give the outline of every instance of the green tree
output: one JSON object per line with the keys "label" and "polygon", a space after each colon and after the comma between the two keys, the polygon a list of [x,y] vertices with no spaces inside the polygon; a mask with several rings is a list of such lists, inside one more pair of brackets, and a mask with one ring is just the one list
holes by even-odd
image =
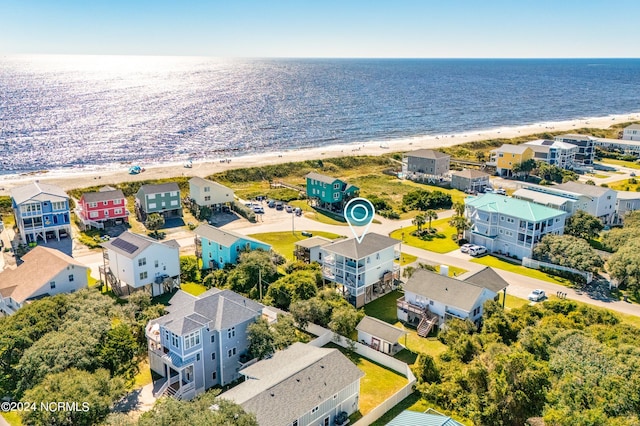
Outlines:
{"label": "green tree", "polygon": [[587,240],[597,238],[600,232],[603,228],[602,222],[596,217],[590,214],[580,210],[567,219],[565,226],[565,234],[572,235]]}
{"label": "green tree", "polygon": [[465,208],[465,204],[462,202],[457,202],[453,203],[452,207],[455,212],[455,216],[463,216],[464,218]]}
{"label": "green tree", "polygon": [[198,282],[198,277],[200,272],[198,264],[198,260],[196,256],[190,255],[185,256],[180,256],[180,278],[181,282]]}
{"label": "green tree", "polygon": [[268,357],[273,354],[275,350],[274,341],[274,336],[267,321],[260,317],[256,322],[248,326],[249,353],[252,358],[256,358],[263,359]]}
{"label": "green tree", "polygon": [[422,226],[426,223],[426,219],[424,214],[419,214],[415,216],[416,217],[412,220],[412,224],[415,225],[417,229],[417,233],[420,234],[422,233]]}
{"label": "green tree", "polygon": [[630,240],[628,243],[618,249],[618,251],[611,256],[608,261],[608,269],[611,276],[619,281],[619,287],[629,289],[636,297],[640,296],[640,242],[637,240]]}
{"label": "green tree", "polygon": [[462,216],[454,216],[449,220],[449,225],[455,228],[458,235],[458,236],[462,235],[465,231],[471,227],[471,223],[466,217]]}
{"label": "green tree", "polygon": [[534,246],[533,253],[534,259],[584,271],[594,272],[603,266],[603,260],[585,240],[571,235],[557,235],[549,234],[544,236],[540,242]]}
{"label": "green tree", "polygon": [[615,228],[603,233],[601,241],[603,248],[609,251],[614,252],[629,241],[629,234],[630,228]]}
{"label": "green tree", "polygon": [[253,251],[241,253],[237,267],[228,275],[227,284],[231,290],[245,294],[250,293],[251,297],[257,299],[259,296],[258,282],[261,281],[263,286],[263,294],[265,294],[269,283],[275,281],[277,274],[276,266],[273,262],[270,253],[262,250],[253,250]]}
{"label": "green tree", "polygon": [[431,229],[432,220],[436,220],[438,217],[437,212],[433,210],[429,209],[424,213],[424,217],[428,220],[429,229]]}
{"label": "green tree", "polygon": [[357,325],[364,316],[364,312],[357,310],[352,305],[344,305],[333,310],[329,324],[329,327],[333,332],[346,337],[350,339],[355,331]]}
{"label": "green tree", "polygon": [[296,326],[292,315],[288,315],[278,314],[276,323],[272,325],[272,329],[274,337],[274,346],[276,350],[281,350],[286,348],[298,340],[298,337],[296,333]]}
{"label": "green tree", "polygon": [[112,375],[121,375],[129,378],[134,375],[137,367],[135,357],[138,348],[136,340],[131,331],[131,327],[123,323],[121,323],[107,332],[102,345],[99,351],[100,364],[111,372]]}
{"label": "green tree", "polygon": [[439,382],[440,378],[440,373],[433,358],[427,354],[420,353],[417,358],[413,367],[413,371],[419,383],[430,383]]}
{"label": "green tree", "polygon": [[164,217],[157,213],[152,213],[147,216],[145,223],[145,227],[152,231],[152,235],[157,236],[157,230],[163,227],[165,223]]}
{"label": "green tree", "polygon": [[203,285],[208,288],[214,287],[221,288],[225,286],[227,282],[227,278],[228,274],[227,271],[220,269],[216,270],[213,270],[204,277],[203,281]]}

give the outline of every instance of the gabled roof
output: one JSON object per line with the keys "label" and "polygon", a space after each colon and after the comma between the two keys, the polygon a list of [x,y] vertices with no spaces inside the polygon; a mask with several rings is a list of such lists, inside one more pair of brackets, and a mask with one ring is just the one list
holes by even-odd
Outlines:
{"label": "gabled roof", "polygon": [[336,181],[340,181],[340,179],[335,178],[321,174],[315,172],[311,172],[306,175],[306,179],[311,179],[326,183],[328,184],[332,184]]}
{"label": "gabled roof", "polygon": [[579,194],[595,197],[599,197],[611,191],[616,192],[608,188],[595,185],[588,185],[576,182],[570,181],[555,186],[552,188],[556,188]]}
{"label": "gabled roof", "polygon": [[540,139],[532,141],[526,142],[525,141],[524,145],[535,146],[547,146],[551,148],[561,149],[568,150],[566,149],[579,148],[575,145],[570,143],[553,140],[546,140]]}
{"label": "gabled roof", "polygon": [[421,149],[405,153],[404,155],[408,157],[416,157],[429,159],[433,159],[450,158],[451,156],[442,152],[434,150],[428,149]]}
{"label": "gabled roof", "polygon": [[178,291],[170,301],[169,314],[152,321],[163,326],[174,333],[180,335],[184,335],[203,327],[207,327],[212,330],[224,330],[261,315],[263,305],[250,299],[244,297],[230,290],[221,290],[213,288],[198,296],[186,296],[182,290]]}
{"label": "gabled roof", "polygon": [[453,176],[457,176],[468,179],[488,178],[490,175],[487,173],[478,170],[472,169],[465,169],[461,171],[452,171],[451,174]]}
{"label": "gabled roof", "polygon": [[433,411],[431,412],[422,413],[418,412],[405,410],[389,422],[386,426],[463,426],[462,424],[452,419],[452,418]]}
{"label": "gabled roof", "polygon": [[307,239],[295,242],[294,245],[297,246],[307,248],[320,247],[332,243],[332,240],[319,236],[315,236]]}
{"label": "gabled roof", "polygon": [[52,196],[69,200],[69,196],[59,187],[54,185],[37,182],[14,188],[10,190],[11,196],[17,205],[29,200],[44,201],[52,200]]}
{"label": "gabled roof", "polygon": [[640,124],[632,124],[624,128],[624,130],[640,130]]}
{"label": "gabled roof", "polygon": [[470,206],[482,211],[496,212],[521,219],[536,222],[566,215],[566,212],[558,210],[528,201],[490,193],[474,197],[467,197],[465,200],[465,205]]}
{"label": "gabled roof", "polygon": [[554,138],[556,140],[568,139],[571,140],[582,140],[580,141],[586,140],[590,140],[594,138],[590,136],[582,134],[562,134],[564,135],[559,135]]}
{"label": "gabled roof", "polygon": [[356,325],[356,330],[372,335],[392,344],[396,343],[398,339],[407,333],[406,331],[373,317],[366,316]]}
{"label": "gabled roof", "polygon": [[508,153],[519,154],[523,154],[527,149],[531,149],[533,147],[522,144],[520,145],[504,144],[499,148],[496,150],[499,152]]}
{"label": "gabled roof", "polygon": [[627,201],[634,200],[640,200],[640,192],[628,191],[617,191],[617,199],[620,200],[629,200]]}
{"label": "gabled roof", "polygon": [[257,421],[262,426],[278,426],[289,424],[364,376],[363,372],[356,367],[349,359],[336,349],[319,348],[298,342],[288,348],[277,352],[269,359],[263,360],[241,371],[247,378],[244,382],[224,393],[219,397],[239,403],[246,411],[256,414]]}
{"label": "gabled roof", "polygon": [[146,195],[153,194],[180,191],[177,183],[173,182],[167,182],[169,183],[155,184],[147,184],[141,186],[138,192]]}
{"label": "gabled roof", "polygon": [[44,285],[49,283],[56,276],[70,266],[78,267],[86,269],[86,267],[71,257],[57,250],[41,246],[37,246],[22,257],[23,263],[15,269],[7,269],[0,273],[0,294],[4,297],[10,297],[19,303],[22,303],[29,298],[39,289]]}
{"label": "gabled roof", "polygon": [[160,244],[172,248],[176,248],[177,244],[176,240],[171,240],[163,242],[159,242],[151,238],[139,234],[135,234],[127,231],[118,236],[118,237],[102,243],[101,246],[110,250],[112,250],[131,259],[135,258],[137,256],[148,247],[154,244]]}
{"label": "gabled roof", "polygon": [[207,224],[200,224],[194,231],[196,235],[203,237],[210,241],[215,242],[228,248],[239,240],[250,241],[261,244],[269,245],[256,239],[228,230],[224,230]]}
{"label": "gabled roof", "polygon": [[504,280],[495,270],[489,267],[486,267],[478,271],[465,276],[463,280],[464,281],[477,286],[488,289],[496,293],[508,287],[509,283]]}
{"label": "gabled roof", "polygon": [[513,196],[520,199],[529,200],[533,202],[541,204],[546,205],[562,206],[568,203],[574,203],[577,201],[573,199],[534,190],[524,188],[520,188],[513,193]]}
{"label": "gabled roof", "polygon": [[105,191],[101,189],[96,192],[91,192],[83,193],[80,199],[84,199],[86,203],[107,201],[116,200],[120,200],[125,198],[122,190],[118,189],[109,190]]}
{"label": "gabled roof", "polygon": [[431,300],[435,300],[448,306],[454,306],[466,312],[470,312],[475,305],[482,293],[483,287],[468,282],[462,281],[435,273],[424,269],[417,269],[404,286],[405,291],[409,291],[416,294],[422,295]]}
{"label": "gabled roof", "polygon": [[400,241],[386,236],[375,233],[367,233],[363,238],[361,243],[358,243],[356,239],[352,238],[335,242],[322,247],[325,251],[338,254],[353,259],[361,259],[370,255],[381,251],[400,243]]}
{"label": "gabled roof", "polygon": [[198,187],[211,186],[223,191],[229,191],[233,194],[233,190],[217,182],[209,180],[199,177],[192,177],[189,181],[189,183],[198,186]]}

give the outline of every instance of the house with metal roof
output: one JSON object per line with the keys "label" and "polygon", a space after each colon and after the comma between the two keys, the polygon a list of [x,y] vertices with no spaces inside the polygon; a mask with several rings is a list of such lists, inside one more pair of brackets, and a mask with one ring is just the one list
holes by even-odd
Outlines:
{"label": "house with metal roof", "polygon": [[196,235],[195,239],[196,249],[196,256],[202,260],[202,269],[221,269],[227,264],[236,264],[240,255],[244,251],[260,250],[271,251],[270,245],[247,236],[239,234],[229,230],[225,230],[206,224],[200,224],[194,231]]}
{"label": "house with metal roof", "polygon": [[376,350],[392,356],[404,349],[403,345],[399,343],[399,339],[408,333],[404,330],[383,321],[373,317],[365,316],[358,324],[356,328],[358,335],[358,341]]}
{"label": "house with metal roof", "polygon": [[426,336],[434,327],[443,325],[447,320],[454,318],[473,321],[478,326],[482,316],[484,303],[488,300],[499,300],[499,291],[506,291],[508,283],[490,268],[486,267],[480,271],[455,278],[423,269],[416,270],[403,286],[405,295],[397,300],[397,315],[399,320],[416,325],[419,336]]}
{"label": "house with metal roof", "polygon": [[388,423],[387,426],[464,426],[455,420],[432,409],[429,409],[424,413],[406,410],[402,412]]}
{"label": "house with metal roof", "polygon": [[216,182],[198,177],[194,177],[189,180],[189,196],[194,203],[201,208],[206,206],[215,211],[221,210],[225,206],[230,206],[234,199],[234,191],[227,187]]}
{"label": "house with metal roof", "polygon": [[317,207],[337,213],[341,213],[346,203],[352,198],[356,197],[359,191],[358,187],[347,183],[339,179],[324,175],[314,172],[306,174],[306,195]]}
{"label": "house with metal roof", "polygon": [[479,170],[470,169],[466,169],[461,171],[451,171],[451,187],[466,192],[483,192],[485,188],[490,187],[490,176],[489,174]]}
{"label": "house with metal roof", "polygon": [[150,368],[165,379],[154,396],[172,396],[183,399],[190,399],[214,386],[224,386],[239,379],[239,371],[248,361],[247,353],[249,345],[247,327],[263,315],[264,305],[229,290],[222,290],[213,288],[198,296],[194,296],[180,290],[171,299],[167,308],[168,314],[149,322],[145,329],[148,345]]}
{"label": "house with metal roof", "polygon": [[412,180],[436,182],[441,180],[449,173],[451,156],[436,150],[424,149],[420,149],[415,151],[404,153],[402,163],[403,175],[407,178]]}
{"label": "house with metal roof", "polygon": [[321,263],[322,257],[321,247],[332,243],[332,240],[319,236],[315,236],[294,243],[294,256],[296,260],[308,263],[316,262]]}
{"label": "house with metal roof", "polygon": [[488,251],[518,258],[531,257],[533,246],[541,240],[544,235],[551,234],[563,234],[567,212],[559,210],[524,200],[495,194],[486,194],[476,197],[466,197],[465,202],[465,214],[471,223],[470,229],[465,232],[465,236],[471,243],[487,247]]}
{"label": "house with metal roof", "polygon": [[83,193],[77,204],[76,213],[85,229],[89,228],[104,229],[105,225],[113,224],[128,223],[129,212],[126,207],[126,200],[122,190],[106,186],[97,191]]}
{"label": "house with metal roof", "polygon": [[623,131],[623,135],[622,139],[632,141],[640,141],[640,124],[632,124],[626,127],[625,127]]}
{"label": "house with metal roof", "polygon": [[19,232],[20,239],[23,244],[41,241],[46,243],[49,238],[59,240],[66,235],[71,235],[69,197],[62,189],[54,185],[37,182],[13,188],[11,192],[12,207]]}
{"label": "house with metal roof", "polygon": [[135,196],[136,214],[143,222],[149,214],[156,213],[160,214],[166,218],[182,216],[182,207],[180,190],[176,182],[172,182],[160,184],[152,184],[142,185]]}
{"label": "house with metal roof", "polygon": [[255,414],[258,422],[262,426],[272,426],[291,425],[300,426],[321,425],[332,426],[336,424],[336,417],[342,414],[347,416],[357,411],[360,386],[360,380],[365,374],[337,349],[320,348],[298,342],[286,349],[275,353],[271,358],[260,361],[239,371],[246,378],[244,382],[222,394],[218,398],[226,399],[241,405],[246,411]]}
{"label": "house with metal roof", "polygon": [[6,269],[0,272],[0,312],[8,315],[12,314],[31,300],[62,293],[71,293],[87,287],[88,283],[88,268],[69,256],[58,250],[41,246],[37,246],[22,257],[22,262],[16,269]]}
{"label": "house with metal roof", "polygon": [[116,295],[128,295],[135,291],[146,291],[153,297],[158,296],[179,287],[180,275],[179,246],[175,240],[163,241],[158,241],[143,235],[135,234],[127,231],[117,237],[102,243],[103,251],[103,264],[100,268],[101,279],[109,285]]}
{"label": "house with metal roof", "polygon": [[322,272],[325,279],[336,284],[341,291],[356,308],[361,307],[373,300],[395,289],[399,280],[399,266],[393,262],[400,257],[400,241],[377,233],[367,233],[360,242],[353,238],[337,241],[321,247],[322,259]]}
{"label": "house with metal roof", "polygon": [[513,173],[513,168],[517,165],[523,162],[534,158],[534,152],[531,147],[523,144],[521,145],[503,144],[502,146],[490,151],[490,157],[487,165],[495,166],[499,176],[511,176]]}

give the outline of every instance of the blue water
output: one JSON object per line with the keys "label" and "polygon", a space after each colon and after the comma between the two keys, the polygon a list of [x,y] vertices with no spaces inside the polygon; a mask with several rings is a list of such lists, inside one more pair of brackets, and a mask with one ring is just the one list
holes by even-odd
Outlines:
{"label": "blue water", "polygon": [[170,57],[0,56],[0,174],[121,162],[145,163],[171,160],[217,158],[259,152],[334,144],[385,140],[628,113],[640,111],[640,59],[520,60],[363,60],[306,59],[223,60],[210,58]]}

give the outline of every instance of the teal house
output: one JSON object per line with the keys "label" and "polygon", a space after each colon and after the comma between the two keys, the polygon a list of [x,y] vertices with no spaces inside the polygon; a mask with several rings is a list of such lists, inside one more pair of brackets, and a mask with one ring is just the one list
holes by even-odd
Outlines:
{"label": "teal house", "polygon": [[353,185],[348,184],[339,179],[313,172],[306,175],[306,191],[307,197],[315,202],[317,207],[334,212],[341,213],[344,206],[350,199],[358,196],[359,188]]}
{"label": "teal house", "polygon": [[174,182],[168,183],[142,185],[135,196],[136,212],[138,216],[141,220],[145,220],[148,215],[154,213],[158,213],[162,215],[166,218],[182,216],[182,207],[179,186]]}
{"label": "teal house", "polygon": [[202,224],[195,229],[196,238],[195,242],[196,246],[196,256],[202,260],[202,269],[222,269],[227,263],[236,264],[241,252],[260,249],[266,251],[272,250],[270,245],[246,236],[229,231],[223,230],[207,224]]}

